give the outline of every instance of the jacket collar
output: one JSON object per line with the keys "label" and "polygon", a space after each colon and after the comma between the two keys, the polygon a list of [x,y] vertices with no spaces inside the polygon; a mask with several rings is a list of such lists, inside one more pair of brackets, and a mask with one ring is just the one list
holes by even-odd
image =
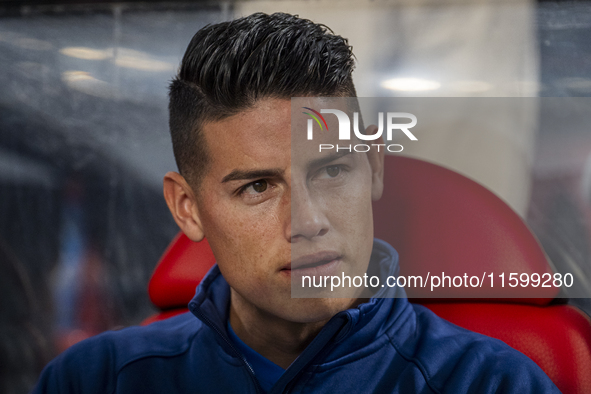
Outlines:
{"label": "jacket collar", "polygon": [[[358,306],[338,313],[330,320],[311,343],[286,372],[280,381],[292,379],[300,370],[315,359],[319,361],[321,352],[324,356],[323,361],[325,362],[342,356],[353,349],[363,347],[372,342],[386,331],[391,329],[393,325],[401,324],[399,317],[405,314],[410,309],[404,290],[400,288],[390,288],[386,286],[378,291],[369,301]],[[196,295],[188,305],[191,312],[220,335],[223,340],[219,342],[232,354],[237,352],[232,347],[227,336],[226,323],[228,318],[230,301],[230,288],[216,264],[210,270],[197,288]],[[380,283],[385,283],[387,276],[397,276],[399,272],[398,254],[390,245],[383,241],[375,239],[370,262],[370,268],[380,276]],[[337,344],[347,341],[351,346],[327,346],[331,343]]]}

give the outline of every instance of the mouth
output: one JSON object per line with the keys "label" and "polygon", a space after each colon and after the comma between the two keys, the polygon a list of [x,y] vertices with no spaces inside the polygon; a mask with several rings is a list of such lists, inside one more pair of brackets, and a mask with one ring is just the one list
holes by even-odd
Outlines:
{"label": "mouth", "polygon": [[281,272],[284,274],[291,276],[292,273],[298,275],[308,275],[313,276],[320,275],[331,274],[341,262],[342,257],[339,253],[332,251],[323,251],[316,253],[303,256],[294,260],[282,267]]}

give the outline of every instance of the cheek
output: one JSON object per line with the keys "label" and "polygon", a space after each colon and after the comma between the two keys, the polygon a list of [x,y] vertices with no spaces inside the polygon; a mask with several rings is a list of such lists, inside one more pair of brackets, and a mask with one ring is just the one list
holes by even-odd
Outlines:
{"label": "cheek", "polygon": [[333,231],[338,243],[342,245],[348,258],[348,262],[354,267],[350,273],[356,275],[367,270],[367,267],[373,246],[373,223],[371,189],[371,183],[368,177],[359,177],[331,206],[329,216]]}
{"label": "cheek", "polygon": [[[264,285],[265,278],[277,269],[277,265],[281,260],[280,255],[282,244],[281,226],[278,213],[272,203],[265,207],[240,207],[230,203],[221,205],[219,199],[217,203],[209,206],[216,206],[216,210],[202,213],[202,223],[207,237],[223,275],[230,284],[237,289],[244,288],[257,289]],[[289,256],[289,248],[286,255]]]}
{"label": "cheek", "polygon": [[331,198],[327,203],[328,214],[334,219],[331,220],[336,226],[338,222],[342,226],[346,226],[348,232],[361,233],[367,232],[372,227],[372,210],[371,183],[369,177],[359,176],[348,183],[347,188]]}

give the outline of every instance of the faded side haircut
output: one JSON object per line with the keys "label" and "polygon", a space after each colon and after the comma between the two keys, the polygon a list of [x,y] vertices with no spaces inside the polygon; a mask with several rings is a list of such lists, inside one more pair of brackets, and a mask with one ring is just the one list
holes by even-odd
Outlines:
{"label": "faded side haircut", "polygon": [[201,132],[202,126],[207,122],[218,121],[252,107],[259,99],[270,98],[289,99],[293,97],[321,96],[328,97],[357,97],[351,76],[354,66],[353,52],[346,39],[333,33],[328,27],[285,13],[266,14],[257,13],[228,22],[205,26],[194,35],[185,53],[178,74],[170,85],[169,122],[174,154],[179,171],[194,188],[198,187],[210,160],[205,142]]}

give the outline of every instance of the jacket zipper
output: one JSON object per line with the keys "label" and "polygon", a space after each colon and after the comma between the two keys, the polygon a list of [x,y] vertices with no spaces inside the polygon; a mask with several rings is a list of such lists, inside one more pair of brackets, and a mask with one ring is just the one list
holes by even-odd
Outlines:
{"label": "jacket zipper", "polygon": [[253,369],[241,352],[236,349],[235,347],[227,338],[213,323],[213,322],[198,310],[195,310],[194,313],[198,314],[200,319],[202,320],[211,328],[225,341],[235,354],[243,363],[247,367],[250,376],[255,386],[256,394],[263,394],[261,389],[255,373]]}

